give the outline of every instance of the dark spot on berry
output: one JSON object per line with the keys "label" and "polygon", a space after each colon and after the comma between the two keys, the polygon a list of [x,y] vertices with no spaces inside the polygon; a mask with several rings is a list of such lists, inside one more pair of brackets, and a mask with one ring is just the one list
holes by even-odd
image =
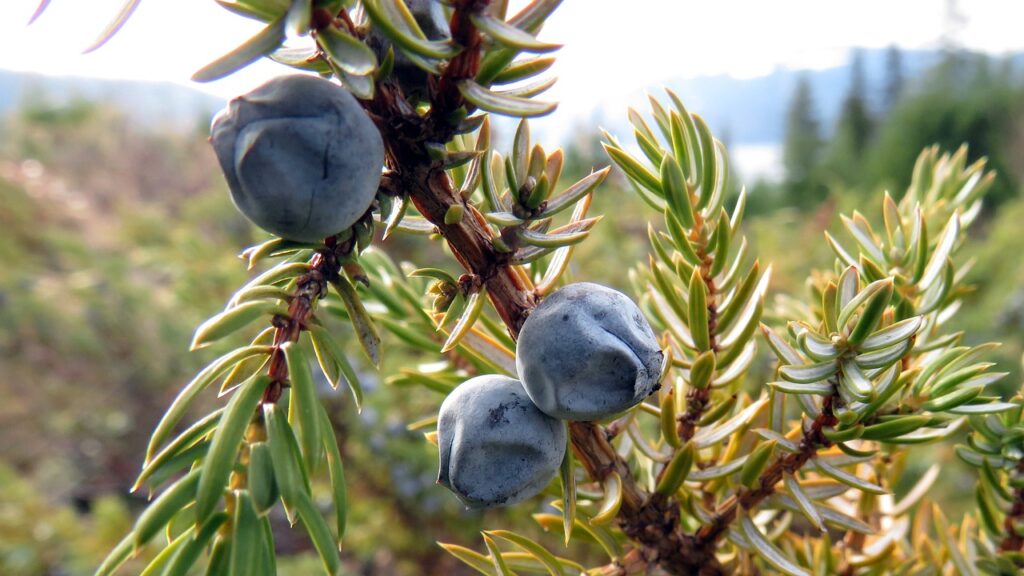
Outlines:
{"label": "dark spot on berry", "polygon": [[646,326],[646,322],[642,316],[638,313],[633,315],[632,319],[636,327],[641,330],[644,330]]}
{"label": "dark spot on berry", "polygon": [[510,422],[505,415],[510,405],[503,403],[494,408],[489,410],[489,423],[492,429],[500,424],[509,424]]}

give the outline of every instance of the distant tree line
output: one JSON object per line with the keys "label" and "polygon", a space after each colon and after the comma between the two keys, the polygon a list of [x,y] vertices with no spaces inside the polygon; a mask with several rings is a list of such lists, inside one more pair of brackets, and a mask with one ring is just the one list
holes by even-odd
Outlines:
{"label": "distant tree line", "polygon": [[1001,59],[955,50],[947,51],[939,62],[919,78],[907,81],[901,51],[894,45],[887,50],[881,86],[869,87],[862,52],[854,50],[850,67],[850,82],[833,130],[826,132],[819,119],[810,80],[805,76],[798,80],[786,114],[783,153],[784,178],[776,185],[761,183],[755,209],[767,210],[778,205],[812,210],[836,190],[870,191],[884,186],[898,197],[910,181],[914,150],[936,143],[945,149],[954,149],[964,142],[970,146],[970,160],[986,155],[1000,176],[987,205],[990,209],[1018,193],[1024,167],[1024,81],[1012,58]]}

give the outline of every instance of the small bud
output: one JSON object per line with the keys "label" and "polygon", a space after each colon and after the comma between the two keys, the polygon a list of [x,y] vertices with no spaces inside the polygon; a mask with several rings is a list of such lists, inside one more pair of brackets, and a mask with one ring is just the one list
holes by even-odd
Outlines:
{"label": "small bud", "polygon": [[695,360],[691,368],[690,375],[690,385],[697,389],[706,389],[711,383],[716,366],[716,358],[714,352],[709,350],[699,355]]}
{"label": "small bud", "polygon": [[776,445],[776,441],[769,441],[761,444],[754,449],[753,453],[749,456],[740,473],[740,482],[749,488],[755,488],[760,475],[767,465],[769,460]]}
{"label": "small bud", "polygon": [[452,303],[455,293],[439,293],[434,299],[432,303],[432,312],[439,313],[446,311]]}
{"label": "small bud", "polygon": [[448,154],[446,146],[442,143],[429,142],[425,144],[425,148],[430,158],[435,161],[444,161]]}
{"label": "small bud", "polygon": [[493,236],[491,239],[492,246],[500,253],[510,253],[514,250],[507,244],[501,236]]}
{"label": "small bud", "polygon": [[447,225],[452,225],[458,223],[462,220],[464,213],[464,207],[460,204],[452,204],[447,210],[444,217],[444,223]]}
{"label": "small bud", "polygon": [[661,428],[662,436],[665,440],[667,444],[674,448],[680,448],[682,444],[678,433],[675,406],[676,404],[674,391],[669,389],[669,392],[663,396],[660,406],[661,414]]}
{"label": "small bud", "polygon": [[673,496],[685,480],[691,469],[696,457],[696,450],[692,442],[687,442],[675,455],[672,459],[666,466],[658,483],[656,488],[656,492],[661,495],[667,497]]}

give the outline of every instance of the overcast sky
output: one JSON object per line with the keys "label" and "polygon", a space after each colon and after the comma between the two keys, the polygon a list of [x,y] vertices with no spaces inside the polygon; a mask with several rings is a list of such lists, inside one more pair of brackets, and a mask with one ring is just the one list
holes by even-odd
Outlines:
{"label": "overcast sky", "polygon": [[[894,43],[907,48],[936,47],[944,27],[947,0],[863,0],[842,2],[819,0],[740,1],[736,0],[565,0],[542,34],[543,39],[566,44],[560,55],[560,98],[600,99],[602,92],[621,90],[625,87],[655,85],[663,79],[722,73],[743,77],[764,74],[776,66],[821,67],[837,63],[851,46],[880,47]],[[234,47],[259,29],[260,24],[232,15],[209,0],[145,0],[121,33],[103,49],[88,55],[79,54],[117,10],[122,0],[53,0],[47,12],[31,27],[24,26],[39,0],[4,0],[0,15],[0,67],[54,74],[75,74],[105,77],[157,79],[187,83],[192,72],[215,56]],[[1024,2],[1013,0],[962,0],[959,10],[965,18],[958,37],[968,46],[996,53],[1024,49],[1020,25],[1024,20]],[[270,65],[202,88],[226,96],[231,96],[273,70]]]}
{"label": "overcast sky", "polygon": [[[850,1],[802,0],[747,1],[731,0],[565,0],[541,35],[541,39],[564,44],[556,66],[559,82],[545,97],[562,102],[558,122],[587,115],[594,109],[638,105],[640,90],[654,91],[663,81],[715,74],[749,77],[766,74],[779,65],[792,68],[822,68],[842,63],[851,47],[882,47],[892,44],[905,48],[936,48],[949,25],[947,0],[866,0]],[[123,0],[53,0],[47,12],[30,28],[25,25],[39,0],[4,0],[0,15],[0,68],[112,78],[164,80],[187,84],[193,71],[252,36],[261,24],[229,13],[210,0],[143,0],[132,19],[110,43],[92,54],[80,54],[117,11]],[[956,39],[966,47],[997,54],[1024,49],[1024,2],[1016,0],[961,0],[962,23],[956,27]],[[196,87],[227,98],[243,92],[285,68],[265,61],[227,79]],[[513,9],[526,2],[513,0]]]}

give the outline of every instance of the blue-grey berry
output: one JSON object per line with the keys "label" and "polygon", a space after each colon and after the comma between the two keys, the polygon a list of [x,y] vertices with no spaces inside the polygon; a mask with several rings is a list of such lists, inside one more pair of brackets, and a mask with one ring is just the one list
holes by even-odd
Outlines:
{"label": "blue-grey berry", "polygon": [[275,78],[244,95],[236,98],[214,119],[211,129],[211,142],[230,189],[232,200],[241,212],[260,228],[289,240],[313,242],[334,235],[352,226],[369,208],[377,192],[384,160],[384,147],[379,131],[353,96],[343,88],[327,80],[307,75],[288,75]]}
{"label": "blue-grey berry", "polygon": [[440,451],[440,462],[438,482],[451,490],[470,508],[486,508],[520,502],[537,494],[554,478],[564,457],[566,446],[566,429],[563,423],[542,413],[531,401],[518,380],[498,375],[484,375],[467,380],[450,393],[440,407],[437,438]]}
{"label": "blue-grey berry", "polygon": [[586,421],[602,419],[633,407],[656,390],[664,358],[653,331],[637,306],[629,297],[615,290],[592,283],[574,283],[561,288],[543,300],[525,321],[517,343],[516,360],[518,373],[529,396],[542,411],[551,416],[567,420]]}
{"label": "blue-grey berry", "polygon": [[[427,72],[415,64],[395,46],[394,51],[394,63],[390,77],[391,81],[401,86],[406,97],[413,102],[427,99]],[[406,4],[420,28],[428,39],[436,41],[446,40],[450,37],[449,26],[441,3],[436,0],[405,0]],[[372,29],[367,37],[367,43],[375,53],[379,61],[383,61],[392,43],[376,29]]]}

